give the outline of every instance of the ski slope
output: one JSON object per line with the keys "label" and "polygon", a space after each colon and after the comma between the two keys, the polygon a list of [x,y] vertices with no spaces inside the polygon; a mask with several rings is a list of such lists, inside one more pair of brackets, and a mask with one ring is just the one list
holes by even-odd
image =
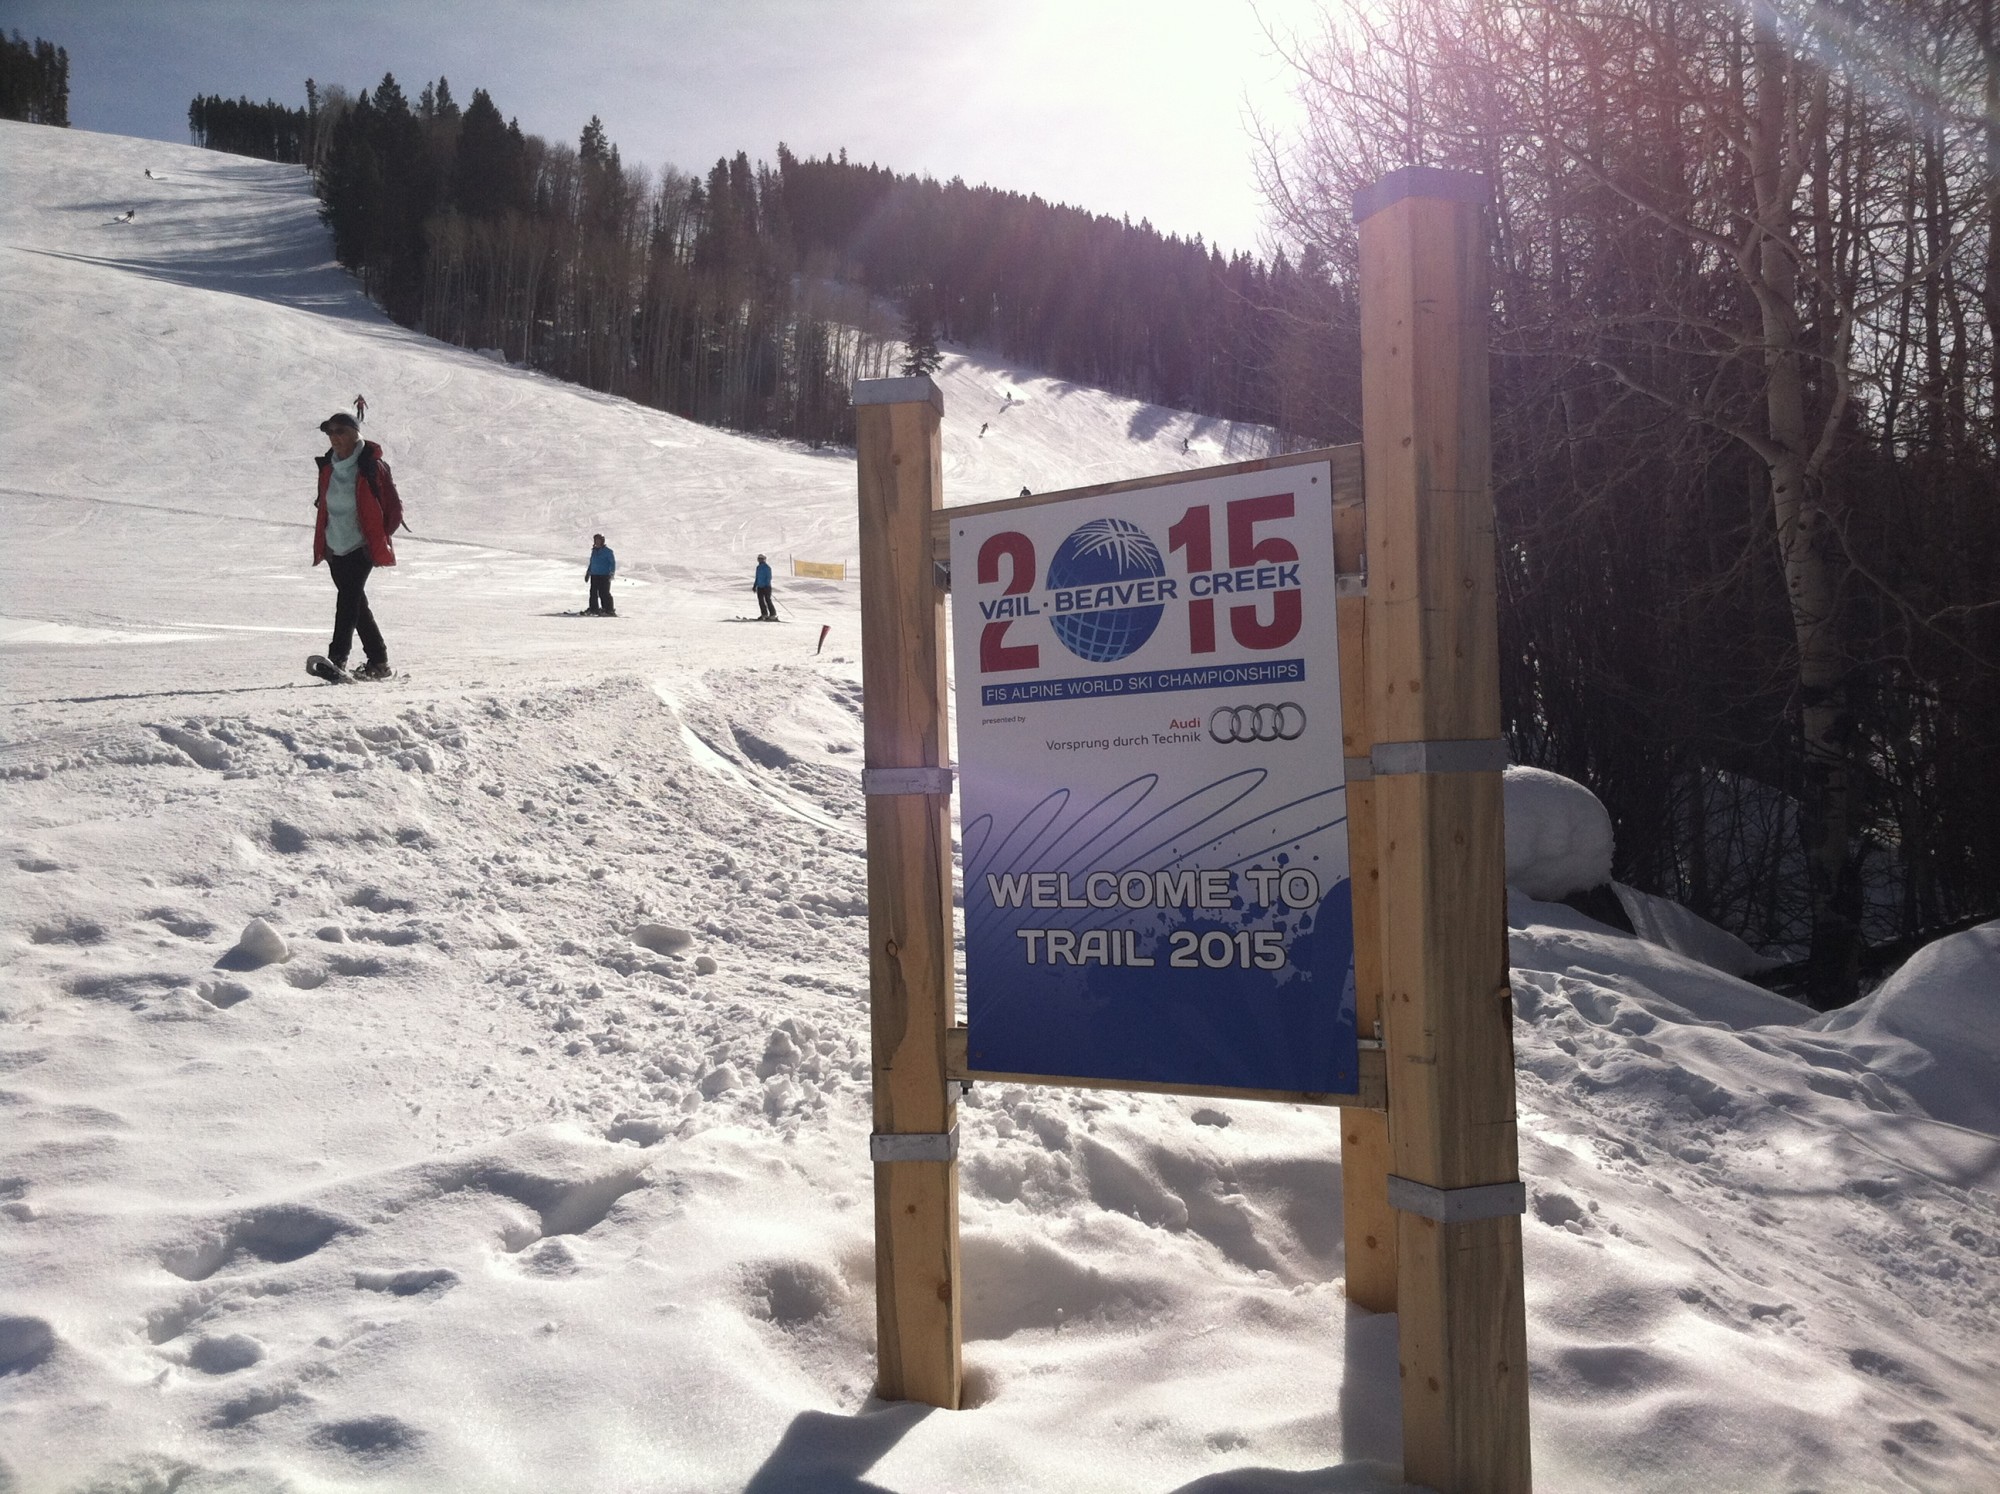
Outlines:
{"label": "ski slope", "polygon": [[[852,585],[788,580],[784,560],[854,557],[852,456],[726,435],[433,343],[386,322],[334,266],[300,172],[156,143],[0,122],[0,1218],[0,1491],[434,1490],[1387,1491],[1402,1489],[1394,1320],[1345,1307],[1334,1117],[1304,1108],[978,1086],[961,1108],[969,1411],[945,1414],[874,1401],[857,610]],[[1512,905],[1536,1474],[1543,1489],[1769,1491],[2000,1488],[1999,925],[1934,945],[1860,1008],[1823,1020],[1705,964],[1517,894]],[[964,502],[1262,454],[1272,433],[1129,402],[966,353],[944,367],[947,498]],[[400,678],[344,691],[306,682],[299,663],[325,641],[332,587],[308,562],[316,425],[362,392],[416,529],[369,588]],[[576,619],[592,531],[618,551],[618,620]],[[760,550],[776,561],[786,626],[750,625],[749,568]]]}

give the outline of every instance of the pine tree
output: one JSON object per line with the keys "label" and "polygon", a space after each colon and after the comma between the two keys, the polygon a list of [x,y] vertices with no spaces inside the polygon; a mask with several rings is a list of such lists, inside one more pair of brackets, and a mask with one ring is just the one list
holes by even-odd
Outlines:
{"label": "pine tree", "polygon": [[521,211],[525,206],[523,167],[524,144],[517,128],[511,131],[502,122],[501,116],[485,89],[476,89],[461,119],[453,175],[453,200],[460,211],[473,218],[497,218],[510,209]]}
{"label": "pine tree", "polygon": [[903,377],[929,376],[942,366],[943,356],[938,344],[932,287],[925,285],[911,292],[907,300],[902,329],[905,353],[901,367]]}

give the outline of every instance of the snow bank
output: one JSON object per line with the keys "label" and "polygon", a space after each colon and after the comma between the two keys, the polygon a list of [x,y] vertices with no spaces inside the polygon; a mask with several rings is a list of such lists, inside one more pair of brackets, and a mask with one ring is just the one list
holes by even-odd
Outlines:
{"label": "snow bank", "polygon": [[1818,1028],[1906,1091],[1935,1119],[2000,1136],[2000,920],[1932,943],[1917,953],[1871,995],[1817,1021]]}
{"label": "snow bank", "polygon": [[1530,897],[1549,902],[1610,882],[1614,835],[1608,812],[1588,787],[1555,773],[1532,767],[1510,766],[1503,777],[1507,881]]}

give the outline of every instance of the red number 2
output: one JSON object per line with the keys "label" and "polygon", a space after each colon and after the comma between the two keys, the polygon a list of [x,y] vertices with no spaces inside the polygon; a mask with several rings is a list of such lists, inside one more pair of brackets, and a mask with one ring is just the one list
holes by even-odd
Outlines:
{"label": "red number 2", "polygon": [[[991,584],[999,579],[1001,558],[1011,561],[1009,579],[1002,595],[1026,594],[1032,591],[1036,565],[1033,543],[1025,534],[1010,531],[992,534],[982,543],[977,558],[977,579],[980,584]],[[1005,643],[1005,632],[1013,619],[1001,619],[985,623],[980,638],[980,669],[983,674],[1038,668],[1040,647],[1034,644],[1010,646]]]}

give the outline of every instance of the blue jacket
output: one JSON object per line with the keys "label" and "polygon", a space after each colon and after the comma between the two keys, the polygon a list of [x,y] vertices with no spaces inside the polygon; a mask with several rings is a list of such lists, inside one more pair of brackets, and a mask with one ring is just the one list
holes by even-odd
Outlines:
{"label": "blue jacket", "polygon": [[590,554],[587,569],[587,576],[610,576],[615,574],[616,566],[614,553],[609,546],[594,546]]}
{"label": "blue jacket", "polygon": [[755,567],[754,587],[769,587],[772,583],[772,570],[768,563],[761,562]]}

